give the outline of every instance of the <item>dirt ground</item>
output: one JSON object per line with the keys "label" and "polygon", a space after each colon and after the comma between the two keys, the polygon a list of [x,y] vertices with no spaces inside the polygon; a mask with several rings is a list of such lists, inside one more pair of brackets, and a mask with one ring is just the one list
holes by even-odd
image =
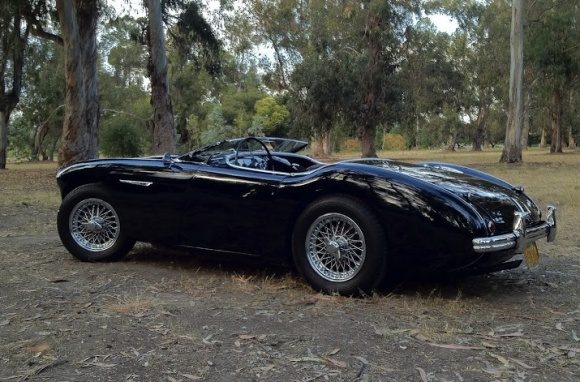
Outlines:
{"label": "dirt ground", "polygon": [[42,380],[55,381],[480,381],[580,381],[580,242],[578,225],[580,213],[580,153],[552,156],[526,152],[526,164],[512,167],[495,164],[497,153],[474,156],[418,152],[399,155],[413,159],[431,158],[470,164],[525,186],[528,193],[543,206],[550,200],[559,203],[559,235],[556,244],[540,243],[541,265],[445,282],[420,280],[363,299],[318,295],[288,269],[272,269],[245,262],[210,261],[205,257],[181,254],[139,245],[123,262],[95,264],[77,262],[63,248],[56,233],[55,216],[60,201],[54,180],[55,164],[14,164],[0,174],[0,381]]}

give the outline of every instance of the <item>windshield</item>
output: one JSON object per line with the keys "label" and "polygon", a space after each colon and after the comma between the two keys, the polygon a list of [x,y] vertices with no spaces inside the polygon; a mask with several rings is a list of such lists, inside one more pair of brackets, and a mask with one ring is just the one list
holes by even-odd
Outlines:
{"label": "windshield", "polygon": [[[233,153],[238,148],[243,151],[254,150],[263,150],[263,147],[259,143],[254,140],[249,140],[240,146],[240,143],[246,138],[238,138],[234,139],[226,140],[201,147],[190,152],[183,156],[182,159],[192,159],[196,158],[205,159],[216,154],[227,153],[228,151]],[[278,152],[295,153],[305,148],[308,144],[307,142],[296,140],[283,138],[263,137],[255,137],[265,144],[268,149],[273,152]]]}

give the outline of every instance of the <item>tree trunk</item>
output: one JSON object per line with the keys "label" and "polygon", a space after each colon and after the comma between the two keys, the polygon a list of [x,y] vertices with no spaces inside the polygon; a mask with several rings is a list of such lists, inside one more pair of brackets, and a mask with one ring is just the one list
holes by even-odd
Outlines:
{"label": "tree trunk", "polygon": [[150,58],[149,65],[149,73],[151,81],[151,103],[154,109],[153,153],[157,154],[162,154],[168,152],[175,152],[175,131],[171,99],[168,90],[167,67],[167,63],[163,25],[161,15],[161,9],[160,0],[146,0],[148,12],[148,17],[149,39],[148,39]]}
{"label": "tree trunk", "polygon": [[521,146],[523,150],[528,150],[528,142],[530,127],[530,118],[531,96],[531,90],[528,86],[526,93],[526,96],[524,106],[524,110],[523,123],[521,135]]}
{"label": "tree trunk", "polygon": [[316,134],[312,137],[311,141],[310,150],[310,154],[314,157],[320,157],[324,156],[323,145],[323,139],[321,134]]}
{"label": "tree trunk", "polygon": [[449,151],[455,151],[456,141],[456,136],[454,131],[453,131],[448,134],[447,144],[447,148],[445,148]]}
{"label": "tree trunk", "polygon": [[509,101],[509,112],[504,146],[500,162],[514,163],[522,161],[521,133],[523,124],[523,72],[524,46],[523,21],[523,4],[524,0],[513,0],[512,5],[512,14],[510,44],[511,56],[510,68]]}
{"label": "tree trunk", "polygon": [[324,156],[327,157],[331,156],[332,152],[332,144],[330,131],[324,131],[322,137],[322,148]]}
{"label": "tree trunk", "polygon": [[96,91],[97,76],[96,65],[96,23],[98,15],[97,0],[57,0],[56,4],[62,33],[65,60],[65,109],[64,122],[59,153],[59,166],[65,166],[80,161],[98,157],[98,97]]}
{"label": "tree trunk", "polygon": [[376,127],[374,124],[369,123],[361,130],[361,149],[363,158],[376,158],[377,156],[375,147]]}
{"label": "tree trunk", "polygon": [[476,122],[476,126],[473,138],[473,142],[472,151],[482,151],[482,147],[484,142],[485,136],[485,125],[486,109],[482,107],[479,110],[478,116]]}
{"label": "tree trunk", "polygon": [[89,1],[83,0],[79,0],[78,16],[79,29],[79,33],[82,44],[83,70],[83,82],[85,90],[86,100],[86,113],[87,133],[89,137],[88,146],[88,155],[92,158],[97,158],[99,155],[99,133],[100,105],[98,93],[98,83],[97,58],[98,54],[97,49],[97,38],[98,0]]}
{"label": "tree trunk", "polygon": [[[573,131],[573,127],[571,122],[568,129],[568,148],[573,149],[577,148],[576,147],[576,140]],[[575,112],[574,107],[574,93],[573,88],[570,92],[569,101],[570,113],[572,114]]]}
{"label": "tree trunk", "polygon": [[547,146],[547,128],[550,124],[551,119],[549,109],[544,116],[544,122],[542,125],[541,135],[540,142],[540,148],[546,148]]}
{"label": "tree trunk", "polygon": [[[6,169],[8,142],[8,133],[10,116],[20,99],[24,61],[24,54],[31,25],[27,23],[24,34],[22,34],[21,25],[21,9],[16,7],[13,19],[12,28],[4,26],[3,36],[3,40],[0,44],[2,51],[0,51],[0,154],[0,169]],[[11,78],[7,76],[6,68],[12,66],[11,74]],[[11,88],[9,92],[5,87],[10,82]],[[20,7],[24,3],[15,3]],[[11,60],[11,65],[7,62]]]}
{"label": "tree trunk", "polygon": [[553,94],[552,99],[552,109],[551,113],[552,131],[550,153],[562,153],[562,141],[561,126],[562,116],[561,93],[560,89],[556,89]]}
{"label": "tree trunk", "polygon": [[572,126],[569,126],[568,133],[568,148],[573,149],[575,149],[577,145],[575,137],[573,133],[573,131]]}
{"label": "tree trunk", "polygon": [[0,169],[5,169],[6,167],[7,156],[8,140],[8,116],[2,111],[0,111]]}

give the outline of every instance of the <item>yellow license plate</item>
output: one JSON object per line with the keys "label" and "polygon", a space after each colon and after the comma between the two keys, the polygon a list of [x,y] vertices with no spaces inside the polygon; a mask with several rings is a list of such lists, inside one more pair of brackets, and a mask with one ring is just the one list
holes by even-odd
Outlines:
{"label": "yellow license plate", "polygon": [[527,247],[524,254],[524,258],[526,262],[527,266],[531,268],[537,266],[539,263],[540,256],[539,253],[536,243],[532,243]]}

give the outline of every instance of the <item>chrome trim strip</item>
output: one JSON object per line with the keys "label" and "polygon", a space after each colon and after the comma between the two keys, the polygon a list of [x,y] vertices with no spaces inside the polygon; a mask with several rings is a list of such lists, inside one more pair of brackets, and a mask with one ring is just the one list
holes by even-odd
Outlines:
{"label": "chrome trim strip", "polygon": [[119,182],[122,183],[140,186],[144,187],[148,187],[152,185],[153,183],[154,182],[143,181],[129,180],[123,179],[119,179]]}
{"label": "chrome trim strip", "polygon": [[542,238],[546,237],[547,241],[551,242],[555,240],[557,230],[556,217],[556,208],[548,204],[546,221],[536,226],[530,227],[526,227],[525,218],[528,213],[515,212],[514,227],[513,232],[505,234],[487,237],[476,238],[472,240],[474,251],[478,253],[486,253],[514,249],[514,253],[523,253],[528,245]]}

